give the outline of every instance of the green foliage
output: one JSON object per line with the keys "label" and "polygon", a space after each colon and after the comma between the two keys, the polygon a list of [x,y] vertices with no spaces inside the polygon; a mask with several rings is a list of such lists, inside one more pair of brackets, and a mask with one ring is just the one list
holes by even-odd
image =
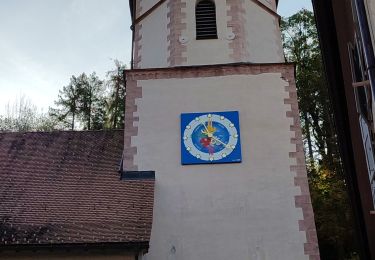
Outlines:
{"label": "green foliage", "polygon": [[64,86],[62,90],[59,90],[58,99],[55,104],[59,108],[50,108],[49,114],[53,118],[64,125],[64,127],[68,127],[72,130],[74,130],[76,125],[76,118],[79,112],[79,98],[81,89],[80,82],[79,78],[72,76],[68,85]]}
{"label": "green foliage", "polygon": [[77,130],[124,129],[126,82],[123,73],[126,65],[115,59],[115,68],[107,73],[107,77],[104,81],[98,77],[95,72],[89,75],[83,73],[77,76],[72,76],[69,83],[60,90],[54,107],[49,108],[48,114],[39,113],[37,107],[24,97],[16,101],[11,107],[8,103],[6,115],[0,115],[0,131],[37,131],[68,130]]}
{"label": "green foliage", "polygon": [[308,154],[308,161],[311,166],[318,160],[320,165],[325,165],[329,164],[330,169],[335,170],[336,160],[339,156],[337,147],[332,115],[333,115],[329,99],[327,84],[324,76],[324,72],[318,39],[317,30],[315,25],[313,13],[307,10],[302,10],[291,17],[282,20],[281,26],[285,53],[285,57],[287,61],[296,63],[296,81],[298,90],[299,104],[301,112],[301,120],[305,137]]}
{"label": "green foliage", "polygon": [[79,96],[78,99],[78,114],[83,124],[83,128],[87,130],[95,130],[102,129],[104,124],[105,119],[105,115],[100,107],[104,104],[103,89],[103,81],[100,80],[94,72],[88,76],[84,73],[79,76],[79,81],[80,83],[78,87]]}
{"label": "green foliage", "polygon": [[36,106],[31,103],[32,102],[23,96],[20,98],[15,100],[15,101],[12,105],[8,104],[6,107],[6,115],[0,115],[0,132],[9,131],[16,132],[39,131],[49,131],[53,129],[58,128],[58,123],[54,121],[45,114],[39,112]]}
{"label": "green foliage", "polygon": [[302,10],[290,17],[282,19],[281,25],[285,57],[286,61],[296,63],[296,79],[299,102],[301,121],[305,143],[305,148],[308,161],[308,174],[322,259],[350,259],[356,250],[354,236],[353,219],[344,178],[341,169],[335,130],[332,115],[332,110],[329,98],[327,84],[324,75],[323,65],[313,13],[307,10]]}
{"label": "green foliage", "polygon": [[106,104],[106,109],[107,119],[105,123],[107,128],[117,128],[122,129],[124,128],[125,106],[126,84],[123,72],[126,67],[124,64],[117,60],[115,60],[115,69],[107,73],[108,80],[106,82],[109,93]]}
{"label": "green foliage", "polygon": [[115,69],[107,72],[107,80],[101,80],[94,72],[88,76],[84,73],[78,76],[72,76],[68,85],[64,87],[59,93],[58,100],[54,102],[57,107],[50,109],[50,116],[72,130],[79,129],[94,130],[98,130],[106,128],[111,129],[119,129],[124,128],[125,100],[126,90],[126,85],[123,73],[126,66],[119,61],[115,59]]}
{"label": "green foliage", "polygon": [[105,109],[106,105],[106,99],[104,88],[104,82],[94,73],[87,76],[84,72],[80,76],[72,76],[69,84],[59,91],[58,100],[55,102],[56,108],[50,108],[50,116],[60,122],[66,127],[69,127],[72,131],[78,128],[88,130],[97,130],[104,129],[107,116]]}
{"label": "green foliage", "polygon": [[312,200],[314,205],[315,219],[317,228],[320,247],[322,255],[322,259],[355,259],[350,256],[355,254],[356,250],[355,235],[353,227],[353,217],[349,205],[349,199],[347,195],[346,186],[345,182],[341,176],[332,171],[325,168],[319,168],[317,173],[309,178],[310,183]]}

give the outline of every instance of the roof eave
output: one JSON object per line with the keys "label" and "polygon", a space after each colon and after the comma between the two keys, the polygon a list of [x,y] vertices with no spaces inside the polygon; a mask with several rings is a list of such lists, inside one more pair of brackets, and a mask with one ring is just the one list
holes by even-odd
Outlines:
{"label": "roof eave", "polygon": [[[133,21],[134,17],[134,11],[135,5],[134,0],[129,0],[130,11],[132,19]],[[276,7],[278,7],[279,1],[280,0],[276,0]]]}
{"label": "roof eave", "polygon": [[85,243],[71,243],[59,244],[55,243],[49,244],[30,244],[4,245],[0,246],[0,251],[18,251],[39,250],[47,250],[51,251],[52,250],[56,251],[61,250],[86,250],[90,249],[101,250],[117,250],[133,252],[147,252],[149,248],[149,241],[135,241],[131,242],[119,242]]}

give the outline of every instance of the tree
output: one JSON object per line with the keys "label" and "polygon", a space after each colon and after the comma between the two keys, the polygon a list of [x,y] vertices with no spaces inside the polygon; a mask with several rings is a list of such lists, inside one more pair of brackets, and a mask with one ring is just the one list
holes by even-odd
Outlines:
{"label": "tree", "polygon": [[7,114],[3,115],[0,115],[0,131],[24,132],[29,131],[50,131],[58,127],[57,123],[49,118],[48,115],[39,112],[36,106],[32,104],[32,102],[24,96],[16,99],[12,105],[8,104],[5,109]]}
{"label": "tree", "polygon": [[57,108],[49,108],[49,115],[54,118],[59,122],[63,123],[64,126],[69,126],[70,130],[74,130],[76,125],[76,118],[79,112],[79,97],[81,93],[81,86],[80,79],[74,76],[72,76],[68,85],[64,86],[62,90],[59,89],[58,100],[54,102]]}
{"label": "tree", "polygon": [[105,104],[103,92],[103,83],[94,72],[91,75],[87,76],[84,73],[79,76],[79,95],[78,99],[79,101],[79,105],[78,109],[81,120],[86,130],[96,130],[103,129],[105,120],[104,105]]}
{"label": "tree", "polygon": [[354,236],[353,219],[344,178],[342,173],[336,137],[332,115],[332,108],[330,103],[319,44],[317,30],[315,25],[313,13],[307,10],[302,10],[290,17],[282,19],[281,26],[284,49],[284,55],[287,62],[296,62],[296,80],[300,110],[300,115],[308,161],[308,174],[316,220],[317,229],[322,259],[345,259],[356,250]]}
{"label": "tree", "polygon": [[305,137],[308,154],[309,164],[314,164],[318,159],[321,166],[323,164],[331,168],[336,166],[335,161],[339,156],[336,141],[335,131],[333,125],[332,110],[329,99],[328,90],[325,79],[317,32],[314,20],[313,13],[307,10],[302,10],[291,17],[282,20],[281,26],[285,53],[285,57],[287,61],[296,63],[296,80],[298,91],[300,110],[301,108],[301,120]]}
{"label": "tree", "polygon": [[125,108],[126,84],[125,78],[123,73],[126,67],[124,64],[117,60],[115,60],[115,69],[107,72],[108,79],[106,83],[107,87],[109,90],[109,95],[107,99],[106,108],[107,117],[106,126],[107,128],[114,129],[118,128],[122,129],[124,128]]}
{"label": "tree", "polygon": [[72,76],[69,84],[59,91],[58,100],[54,102],[57,108],[50,108],[50,115],[58,121],[63,123],[64,125],[69,126],[71,130],[75,130],[77,125],[81,128],[88,130],[96,130],[104,128],[105,116],[104,108],[105,102],[103,87],[103,81],[99,79],[95,72],[88,76],[84,72],[78,76]]}
{"label": "tree", "polygon": [[23,97],[12,106],[8,105],[7,110],[7,115],[0,115],[0,131],[43,131],[67,129],[74,130],[80,129],[91,130],[98,130],[106,128],[113,129],[124,129],[126,83],[123,74],[125,66],[122,62],[115,60],[115,68],[107,73],[107,80],[105,81],[100,79],[95,72],[87,76],[85,72],[77,76],[72,76],[69,83],[60,90],[54,107],[50,107],[48,114],[38,113],[36,106],[32,105],[30,101]]}

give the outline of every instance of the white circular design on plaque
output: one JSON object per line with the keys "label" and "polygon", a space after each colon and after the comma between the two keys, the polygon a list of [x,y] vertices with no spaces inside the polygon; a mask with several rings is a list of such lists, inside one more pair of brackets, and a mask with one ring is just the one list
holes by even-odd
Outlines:
{"label": "white circular design on plaque", "polygon": [[189,39],[188,38],[187,36],[182,35],[180,36],[179,37],[179,41],[182,45],[183,44],[187,43]]}
{"label": "white circular design on plaque", "polygon": [[229,40],[231,40],[235,39],[235,34],[233,32],[229,32],[231,33],[228,33],[226,38]]}

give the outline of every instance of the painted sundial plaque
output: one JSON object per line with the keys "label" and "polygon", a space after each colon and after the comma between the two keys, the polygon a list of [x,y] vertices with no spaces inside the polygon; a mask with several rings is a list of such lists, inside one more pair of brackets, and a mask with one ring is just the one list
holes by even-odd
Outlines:
{"label": "painted sundial plaque", "polygon": [[194,113],[185,113],[181,114],[181,162],[183,165],[198,164],[232,163],[237,163],[242,162],[239,121],[239,115],[238,111],[230,111],[226,112],[216,112]]}

